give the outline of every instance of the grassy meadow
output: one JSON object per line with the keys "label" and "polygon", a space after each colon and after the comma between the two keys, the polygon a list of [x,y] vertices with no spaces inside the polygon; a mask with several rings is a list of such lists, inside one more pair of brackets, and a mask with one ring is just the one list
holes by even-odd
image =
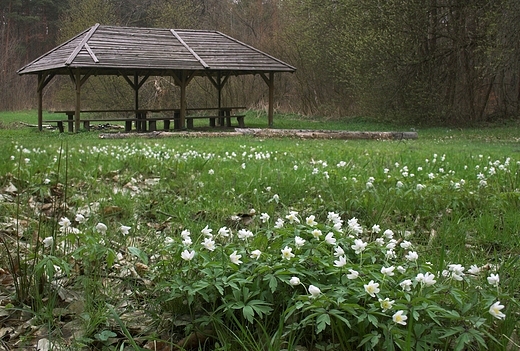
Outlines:
{"label": "grassy meadow", "polygon": [[[520,127],[514,124],[471,129],[427,128],[376,123],[362,119],[317,122],[300,116],[275,115],[275,128],[320,129],[378,131],[418,131],[418,140],[305,140],[289,138],[262,139],[249,136],[213,138],[178,137],[155,139],[98,139],[98,132],[60,133],[52,129],[40,132],[17,122],[36,124],[36,112],[0,112],[0,286],[1,346],[6,349],[71,350],[445,350],[514,350],[520,348],[518,335],[520,271]],[[249,112],[245,120],[247,127],[266,127],[266,117],[260,113]]]}

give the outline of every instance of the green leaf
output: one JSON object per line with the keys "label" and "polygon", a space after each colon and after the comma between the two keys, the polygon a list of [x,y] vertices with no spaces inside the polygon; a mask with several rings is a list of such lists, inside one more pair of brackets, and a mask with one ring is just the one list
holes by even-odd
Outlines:
{"label": "green leaf", "polygon": [[148,264],[148,258],[145,252],[140,249],[135,247],[128,247],[128,251],[133,255],[139,258],[144,264]]}
{"label": "green leaf", "polygon": [[252,307],[248,305],[246,305],[242,310],[243,315],[247,320],[248,322],[253,323],[254,319],[254,312]]}
{"label": "green leaf", "polygon": [[325,330],[328,324],[330,327],[330,317],[328,314],[324,313],[323,312],[316,320],[316,331],[318,334]]}
{"label": "green leaf", "polygon": [[102,332],[95,334],[95,338],[98,340],[102,341],[106,341],[110,338],[113,338],[117,336],[118,335],[109,330],[103,330]]}

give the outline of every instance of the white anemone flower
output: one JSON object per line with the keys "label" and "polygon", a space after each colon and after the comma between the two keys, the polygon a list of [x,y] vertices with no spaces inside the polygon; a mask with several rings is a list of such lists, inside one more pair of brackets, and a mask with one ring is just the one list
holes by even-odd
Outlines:
{"label": "white anemone flower", "polygon": [[194,258],[195,254],[195,251],[184,250],[181,254],[181,257],[183,260],[190,261]]}
{"label": "white anemone flower", "polygon": [[216,249],[215,242],[215,241],[210,238],[205,238],[203,242],[201,244],[203,247],[210,251],[214,251]]}
{"label": "white anemone flower", "polygon": [[293,276],[290,280],[290,282],[289,280],[290,285],[295,286],[302,284],[301,283],[300,279],[297,277]]}
{"label": "white anemone flower", "polygon": [[397,324],[404,325],[406,325],[406,320],[409,318],[405,315],[403,310],[399,310],[392,316],[392,320]]}
{"label": "white anemone flower", "polygon": [[252,251],[250,257],[253,259],[258,260],[262,252],[261,251],[257,249],[257,250]]}
{"label": "white anemone flower", "polygon": [[131,229],[131,227],[129,226],[121,225],[120,228],[121,233],[125,236],[129,234],[129,232]]}
{"label": "white anemone flower", "polygon": [[346,275],[348,279],[353,280],[358,278],[359,276],[359,272],[355,270],[351,269],[349,269],[349,271],[350,273]]}
{"label": "white anemone flower", "polygon": [[347,262],[345,256],[341,256],[338,258],[339,259],[334,261],[334,266],[339,268],[345,266]]}
{"label": "white anemone flower", "polygon": [[490,306],[489,313],[494,317],[498,319],[505,319],[506,315],[502,312],[501,311],[505,306],[500,304],[500,301],[498,301],[494,303],[494,304]]}
{"label": "white anemone flower", "polygon": [[319,296],[321,294],[321,290],[317,287],[313,285],[310,285],[308,289],[310,294],[311,294],[310,298],[315,298]]}
{"label": "white anemone flower", "polygon": [[237,253],[236,249],[229,257],[232,263],[239,265],[243,262],[239,259],[243,256],[238,254]]}
{"label": "white anemone flower", "polygon": [[324,241],[329,244],[331,245],[335,245],[336,243],[336,238],[334,238],[334,234],[331,232],[329,232],[325,237]]}
{"label": "white anemone flower", "polygon": [[104,234],[105,234],[108,228],[107,227],[104,223],[98,223],[95,228],[99,233]]}
{"label": "white anemone flower", "polygon": [[295,244],[296,248],[300,248],[303,247],[306,241],[306,240],[298,236],[296,236],[295,239]]}
{"label": "white anemone flower", "polygon": [[318,224],[315,220],[315,216],[314,215],[310,215],[310,216],[306,218],[306,224],[311,227],[316,226]]}
{"label": "white anemone flower", "polygon": [[417,261],[418,257],[418,256],[417,252],[413,251],[409,251],[407,255],[405,255],[406,260],[413,262]]}
{"label": "white anemone flower", "polygon": [[286,214],[286,218],[291,224],[295,222],[298,223],[300,223],[300,221],[298,217],[297,218],[298,212],[296,211],[290,211],[290,212],[287,216]]}
{"label": "white anemone flower", "polygon": [[389,276],[393,276],[396,274],[394,273],[395,267],[393,266],[389,266],[391,267],[382,267],[381,270],[380,270],[383,275]]}
{"label": "white anemone flower", "polygon": [[403,291],[411,291],[412,285],[412,281],[410,279],[406,279],[400,283],[399,284]]}
{"label": "white anemone flower", "polygon": [[392,309],[393,305],[395,302],[395,300],[390,300],[389,298],[385,298],[384,300],[379,298],[378,300],[382,309],[383,312],[385,312],[388,310]]}
{"label": "white anemone flower", "polygon": [[334,256],[339,257],[345,254],[345,253],[342,247],[338,245],[339,246],[336,246],[334,250],[335,252],[334,251]]}
{"label": "white anemone flower", "polygon": [[44,238],[42,242],[43,242],[45,248],[49,248],[53,246],[54,242],[54,238],[51,236]]}
{"label": "white anemone flower", "polygon": [[281,250],[283,260],[284,259],[289,260],[295,256],[292,252],[292,248],[285,246],[285,248]]}
{"label": "white anemone flower", "polygon": [[62,217],[58,223],[61,227],[63,227],[67,228],[71,226],[71,221],[66,217]]}
{"label": "white anemone flower", "polygon": [[319,239],[322,235],[322,234],[321,230],[317,229],[314,229],[312,232],[312,234],[314,238],[319,240]]}
{"label": "white anemone flower", "polygon": [[499,285],[500,279],[498,274],[493,274],[492,272],[488,278],[487,276],[487,280],[490,285],[497,286]]}
{"label": "white anemone flower", "polygon": [[375,283],[372,279],[369,283],[364,285],[364,288],[367,293],[372,297],[375,297],[375,293],[376,294],[380,292],[379,286],[379,283]]}
{"label": "white anemone flower", "polygon": [[364,251],[367,245],[367,243],[362,241],[361,239],[355,239],[354,241],[354,245],[351,245],[351,248],[356,252],[354,253],[359,254]]}
{"label": "white anemone flower", "polygon": [[212,238],[212,231],[214,231],[207,226],[209,225],[206,225],[201,231],[202,234],[210,238]]}

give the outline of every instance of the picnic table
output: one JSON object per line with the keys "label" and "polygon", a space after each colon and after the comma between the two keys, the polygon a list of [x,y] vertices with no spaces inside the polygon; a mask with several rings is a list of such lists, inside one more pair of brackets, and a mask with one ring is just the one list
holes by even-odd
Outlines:
{"label": "picnic table", "polygon": [[[181,129],[180,120],[180,109],[176,108],[170,109],[131,109],[81,110],[80,113],[93,113],[97,114],[106,113],[115,113],[124,114],[135,113],[134,117],[82,118],[80,120],[85,130],[90,130],[90,122],[125,122],[125,131],[130,132],[133,124],[138,132],[157,131],[157,121],[162,121],[164,130],[170,130],[172,120],[174,123],[174,129]],[[209,127],[223,126],[232,127],[232,118],[236,118],[239,128],[245,128],[244,114],[233,114],[233,111],[245,110],[245,107],[229,107],[211,108],[206,107],[202,108],[189,108],[185,110],[189,114],[185,117],[187,129],[194,129],[193,119],[209,119]],[[74,132],[75,116],[75,110],[58,110],[49,112],[57,114],[64,114],[68,117],[65,119],[55,119],[45,120],[45,122],[56,124],[60,132],[64,132],[66,123],[68,132]],[[153,113],[162,113],[163,115],[157,117],[153,117]],[[200,111],[198,115],[192,113]]]}

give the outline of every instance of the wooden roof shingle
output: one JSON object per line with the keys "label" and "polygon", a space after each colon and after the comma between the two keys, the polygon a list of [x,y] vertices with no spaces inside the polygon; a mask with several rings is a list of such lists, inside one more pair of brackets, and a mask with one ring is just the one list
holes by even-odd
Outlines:
{"label": "wooden roof shingle", "polygon": [[145,72],[155,75],[163,75],[172,70],[206,71],[230,71],[236,74],[249,74],[259,72],[295,72],[294,67],[255,48],[217,31],[201,30],[179,30],[169,29],[107,26],[96,24],[18,70],[18,74],[33,74],[44,72],[59,74],[68,74],[71,69],[94,69],[97,74],[115,74],[122,71]]}

